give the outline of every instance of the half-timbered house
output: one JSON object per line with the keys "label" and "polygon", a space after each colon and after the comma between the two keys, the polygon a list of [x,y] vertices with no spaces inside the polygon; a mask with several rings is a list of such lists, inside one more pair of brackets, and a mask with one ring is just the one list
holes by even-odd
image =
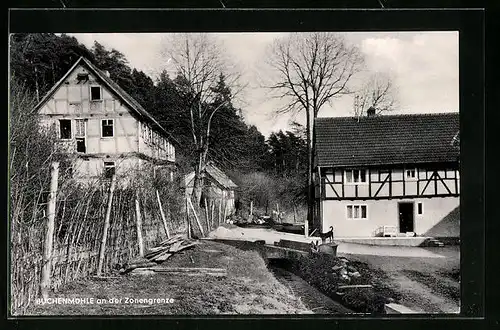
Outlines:
{"label": "half-timbered house", "polygon": [[320,118],[315,119],[315,218],[315,225],[325,231],[332,225],[337,237],[367,237],[385,234],[459,237],[459,206],[460,184],[458,133],[459,129],[459,113],[391,115],[379,116],[370,112],[369,116],[357,118],[350,117]]}
{"label": "half-timbered house", "polygon": [[82,56],[42,99],[36,107],[42,125],[53,128],[58,136],[58,149],[68,156],[71,161],[69,168],[74,176],[83,180],[102,176],[111,177],[115,172],[117,176],[128,176],[136,170],[163,168],[165,175],[172,176],[175,162],[175,141],[169,134],[139,103],[112,80],[107,72],[101,71],[91,62]]}

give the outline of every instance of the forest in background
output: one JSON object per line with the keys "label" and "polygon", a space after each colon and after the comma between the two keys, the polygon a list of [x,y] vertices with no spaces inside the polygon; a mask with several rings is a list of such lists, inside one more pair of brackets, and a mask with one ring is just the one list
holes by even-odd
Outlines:
{"label": "forest in background", "polygon": [[[38,100],[64,75],[80,56],[84,56],[102,70],[110,72],[110,77],[134,98],[157,119],[162,126],[183,146],[176,151],[180,175],[192,171],[196,165],[196,147],[191,136],[190,115],[188,109],[191,101],[183,91],[187,83],[180,74],[172,77],[164,70],[155,81],[145,73],[130,66],[124,54],[114,49],[107,49],[96,41],[90,50],[73,37],[67,35],[43,34],[12,34],[10,42],[10,57],[11,83]],[[240,186],[239,195],[244,206],[252,199],[257,210],[266,208],[268,212],[279,202],[281,211],[306,205],[307,146],[304,137],[304,128],[296,123],[291,131],[274,132],[266,139],[255,126],[246,123],[242,114],[242,110],[234,105],[232,90],[226,83],[224,75],[220,75],[219,80],[213,91],[216,96],[208,106],[222,106],[213,117],[208,158],[229,174],[232,179]],[[33,109],[24,109],[28,112]]]}

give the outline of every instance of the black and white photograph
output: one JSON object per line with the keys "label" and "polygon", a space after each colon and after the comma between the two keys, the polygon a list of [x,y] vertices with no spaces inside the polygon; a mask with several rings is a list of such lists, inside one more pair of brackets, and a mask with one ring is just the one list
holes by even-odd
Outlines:
{"label": "black and white photograph", "polygon": [[10,33],[9,38],[9,129],[8,144],[10,268],[10,313],[14,316],[59,316],[354,315],[439,314],[456,315],[461,312],[460,225],[460,146],[459,31],[413,31],[70,33]]}

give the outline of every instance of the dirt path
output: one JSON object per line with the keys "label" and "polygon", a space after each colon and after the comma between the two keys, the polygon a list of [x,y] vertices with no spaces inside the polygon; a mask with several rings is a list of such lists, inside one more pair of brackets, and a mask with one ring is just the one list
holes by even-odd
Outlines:
{"label": "dirt path", "polygon": [[[210,241],[201,241],[195,248],[178,253],[166,261],[162,266],[169,267],[203,267],[226,268],[228,276],[224,278],[211,277],[167,275],[157,273],[150,275],[115,275],[115,278],[103,279],[88,279],[66,285],[57,293],[52,294],[51,298],[93,298],[93,304],[55,304],[34,306],[29,315],[203,315],[226,314],[292,314],[313,313],[285,285],[279,282],[267,268],[264,261],[257,252],[240,250],[224,244]],[[105,302],[97,304],[97,299]]]}
{"label": "dirt path", "polygon": [[391,279],[389,286],[400,294],[399,301],[400,303],[413,309],[418,312],[427,313],[459,313],[460,295],[459,293],[460,287],[458,275],[459,271],[459,251],[458,247],[446,247],[444,248],[433,248],[428,252],[440,254],[443,258],[424,258],[364,255],[348,254],[344,255],[350,259],[366,263],[373,267],[380,269]]}

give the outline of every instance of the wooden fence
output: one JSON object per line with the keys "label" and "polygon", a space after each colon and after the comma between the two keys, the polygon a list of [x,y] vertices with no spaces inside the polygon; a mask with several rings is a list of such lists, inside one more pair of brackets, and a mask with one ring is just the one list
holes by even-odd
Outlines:
{"label": "wooden fence", "polygon": [[[186,218],[183,194],[167,185],[154,188],[149,181],[143,181],[132,184],[122,185],[119,179],[115,179],[116,188],[111,189],[111,182],[104,179],[89,185],[81,185],[65,182],[56,183],[56,189],[47,192],[43,191],[38,195],[49,197],[44,201],[36,200],[29,203],[17,199],[10,204],[24,202],[22,216],[17,216],[10,221],[11,245],[11,315],[22,315],[35,299],[41,296],[47,296],[68,282],[91,275],[110,273],[131,258],[138,256],[145,249],[153,246],[172,233],[186,232]],[[16,210],[20,209],[19,204],[11,205]]]}

